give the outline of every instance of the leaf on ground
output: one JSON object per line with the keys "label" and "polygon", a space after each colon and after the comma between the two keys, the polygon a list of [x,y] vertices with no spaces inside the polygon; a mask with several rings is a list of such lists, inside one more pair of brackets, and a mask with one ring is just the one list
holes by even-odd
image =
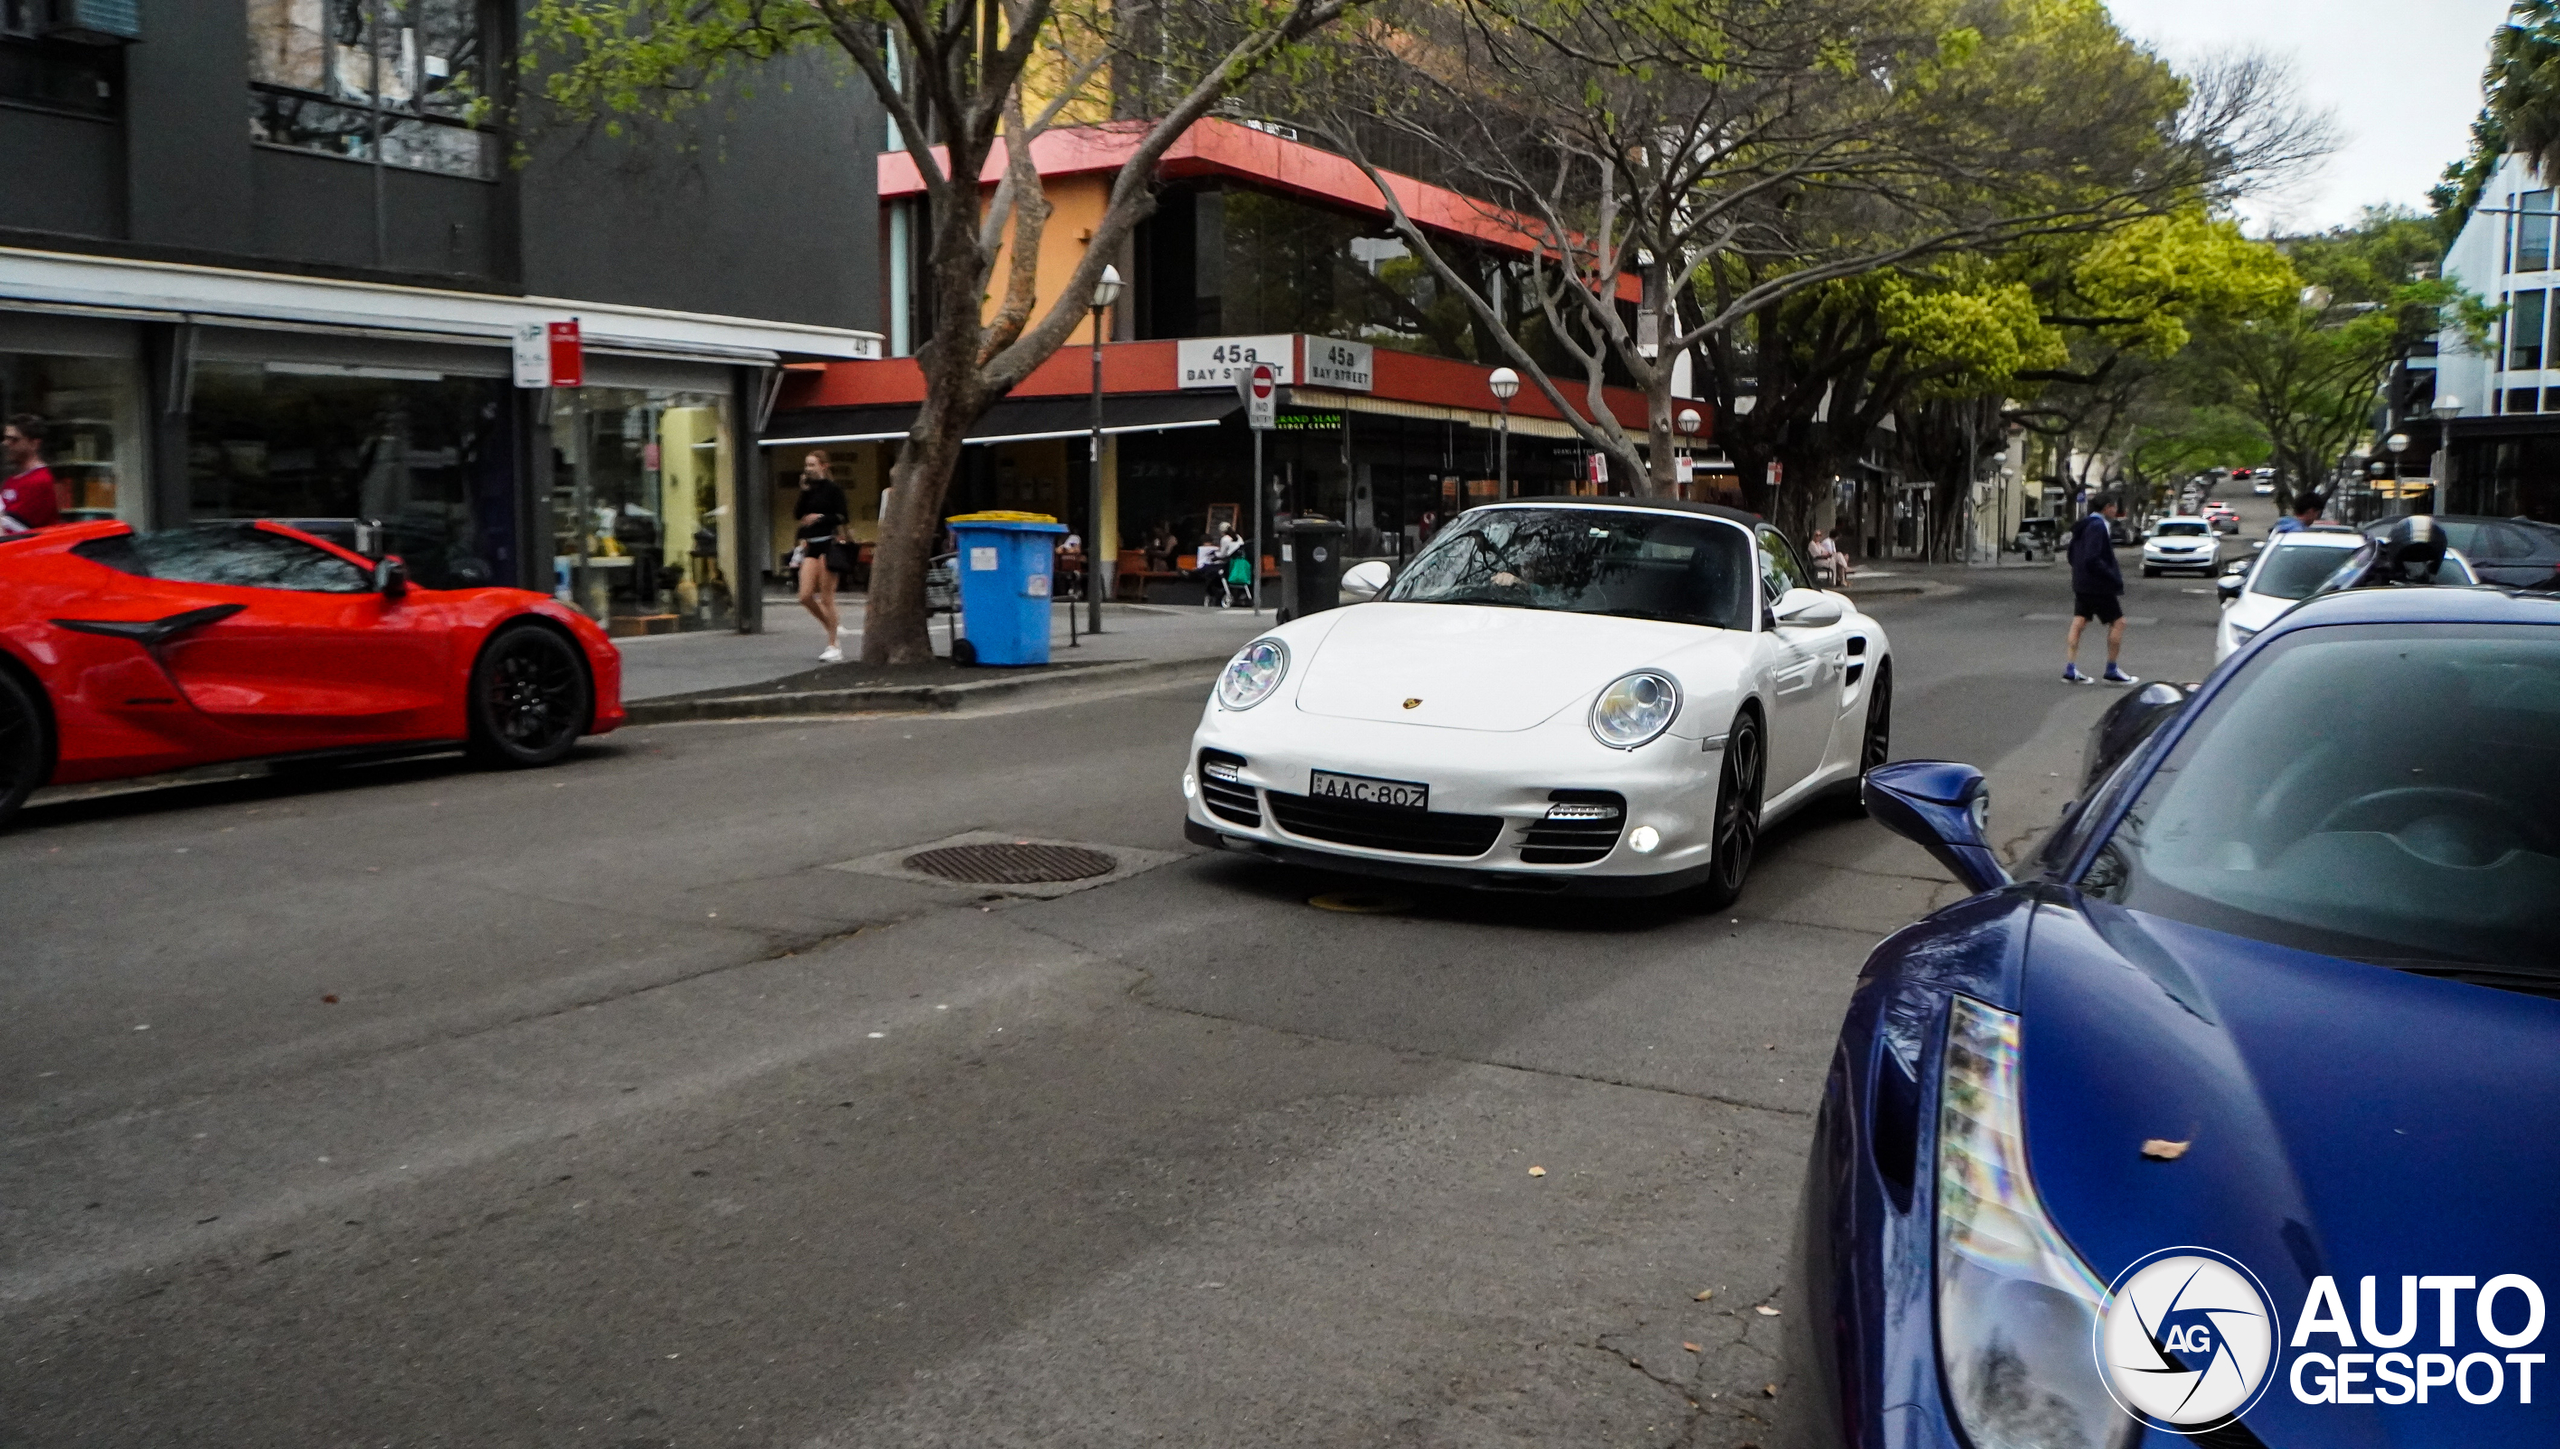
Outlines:
{"label": "leaf on ground", "polygon": [[1541,1166],[1532,1165],[1528,1170],[1528,1175],[1535,1177],[1542,1177],[1547,1175],[1547,1170]]}
{"label": "leaf on ground", "polygon": [[1755,1313],[1761,1316],[1779,1316],[1781,1310],[1773,1306],[1764,1304],[1755,1306]]}
{"label": "leaf on ground", "polygon": [[1711,1300],[1714,1295],[1714,1289],[1701,1289],[1693,1297],[1693,1301],[1703,1302]]}
{"label": "leaf on ground", "polygon": [[1681,1345],[1684,1350],[1692,1354],[1702,1354],[1702,1346],[1695,1342],[1683,1341]]}

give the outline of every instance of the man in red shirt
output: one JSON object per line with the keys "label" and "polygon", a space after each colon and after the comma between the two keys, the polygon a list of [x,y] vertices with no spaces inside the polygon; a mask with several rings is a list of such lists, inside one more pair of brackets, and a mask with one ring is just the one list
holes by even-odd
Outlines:
{"label": "man in red shirt", "polygon": [[0,532],[19,532],[53,525],[59,521],[60,505],[55,479],[42,460],[44,425],[42,419],[29,413],[10,417],[0,435],[0,457],[5,457],[5,479],[0,481]]}

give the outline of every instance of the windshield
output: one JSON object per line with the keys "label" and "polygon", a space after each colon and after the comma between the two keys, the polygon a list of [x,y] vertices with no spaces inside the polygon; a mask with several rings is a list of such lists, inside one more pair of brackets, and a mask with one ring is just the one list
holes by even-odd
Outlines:
{"label": "windshield", "polygon": [[2157,532],[2162,536],[2197,536],[2206,534],[2209,530],[2207,525],[2200,521],[2169,521],[2161,524]]}
{"label": "windshield", "polygon": [[1397,602],[1489,605],[1664,620],[1722,628],[1749,629],[1754,618],[1752,543],[1746,530],[1725,522],[1676,514],[1579,508],[1494,508],[1468,512],[1440,535],[1393,584],[1384,597]]}
{"label": "windshield", "polygon": [[2280,599],[2297,600],[2309,596],[2354,550],[2331,545],[2293,545],[2274,548],[2263,559],[2249,585],[2250,592]]}
{"label": "windshield", "polygon": [[2560,629],[2507,626],[2316,627],[2279,640],[2225,685],[2121,821],[2082,883],[2093,894],[2131,908],[2258,940],[2430,974],[2560,997]]}

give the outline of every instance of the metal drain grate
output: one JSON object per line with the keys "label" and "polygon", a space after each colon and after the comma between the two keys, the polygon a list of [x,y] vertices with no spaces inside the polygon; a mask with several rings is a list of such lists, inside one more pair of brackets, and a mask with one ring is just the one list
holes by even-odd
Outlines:
{"label": "metal drain grate", "polygon": [[928,850],[903,858],[904,868],[957,882],[992,885],[1021,885],[1082,880],[1110,873],[1118,867],[1118,861],[1107,853],[1078,847],[1021,842],[959,845]]}

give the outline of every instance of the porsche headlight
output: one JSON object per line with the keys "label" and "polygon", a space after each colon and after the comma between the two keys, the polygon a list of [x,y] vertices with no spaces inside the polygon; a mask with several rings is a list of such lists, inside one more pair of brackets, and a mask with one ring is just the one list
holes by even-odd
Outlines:
{"label": "porsche headlight", "polygon": [[1937,1232],[1939,1343],[1951,1408],[1975,1449],[2112,1449],[2133,1443],[2142,1428],[2116,1405],[2100,1380],[2093,1344],[2105,1288],[2053,1227],[2027,1172],[2018,1076],[2019,1016],[1959,995],[1952,1001],[1939,1106]]}
{"label": "porsche headlight", "polygon": [[1230,710],[1246,710],[1259,703],[1275,690],[1285,676],[1289,658],[1286,646],[1276,638],[1263,638],[1251,642],[1231,660],[1218,680],[1215,693],[1221,705]]}
{"label": "porsche headlight", "polygon": [[1675,682],[1664,674],[1642,670],[1616,680],[1601,692],[1590,713],[1589,726],[1596,739],[1611,748],[1632,750],[1656,738],[1668,728],[1678,713],[1682,697]]}
{"label": "porsche headlight", "polygon": [[2245,646],[2260,632],[2258,628],[2243,627],[2235,624],[2229,628],[2235,649]]}

